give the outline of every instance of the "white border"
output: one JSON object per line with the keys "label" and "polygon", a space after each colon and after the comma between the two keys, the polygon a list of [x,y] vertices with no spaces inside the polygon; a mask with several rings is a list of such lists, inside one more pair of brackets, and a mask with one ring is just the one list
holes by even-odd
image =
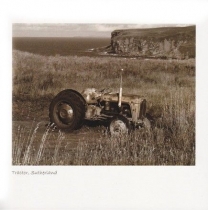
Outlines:
{"label": "white border", "polygon": [[[208,104],[207,89],[207,55],[208,43],[207,39],[208,29],[208,1],[136,1],[132,0],[124,1],[112,0],[114,1],[72,0],[53,1],[51,0],[34,1],[28,0],[9,1],[3,1],[0,10],[1,17],[0,48],[0,86],[2,95],[1,112],[1,120],[0,161],[1,166],[0,193],[0,209],[63,209],[160,209],[208,209],[208,183],[207,179],[208,175],[207,128],[207,110]],[[30,170],[30,167],[11,167],[11,83],[12,79],[11,71],[12,67],[11,50],[12,23],[16,22],[33,23],[112,23],[161,24],[197,24],[197,81],[196,92],[197,96],[196,157],[196,166],[188,167],[138,167],[60,167],[34,167],[31,169],[38,169],[49,168],[52,170],[58,170],[58,176],[51,177],[47,176],[26,177],[22,176],[12,176],[11,171],[15,169],[25,169]]]}

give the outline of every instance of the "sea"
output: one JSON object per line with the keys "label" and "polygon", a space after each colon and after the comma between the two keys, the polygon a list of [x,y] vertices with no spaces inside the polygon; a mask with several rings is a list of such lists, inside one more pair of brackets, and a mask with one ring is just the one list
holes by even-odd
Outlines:
{"label": "sea", "polygon": [[95,51],[93,51],[93,49],[103,47],[110,45],[110,38],[84,37],[30,37],[13,37],[12,40],[12,49],[37,54],[51,56],[59,55],[64,56],[72,55],[75,56],[97,56],[101,55],[101,54]]}

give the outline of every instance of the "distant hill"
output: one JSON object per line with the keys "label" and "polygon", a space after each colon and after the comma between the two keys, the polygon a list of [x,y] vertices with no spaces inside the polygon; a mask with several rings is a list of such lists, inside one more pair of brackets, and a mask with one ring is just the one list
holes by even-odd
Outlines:
{"label": "distant hill", "polygon": [[111,45],[107,49],[108,53],[112,53],[120,55],[129,56],[138,56],[151,57],[172,58],[176,58],[180,59],[189,58],[195,58],[195,35],[196,31],[195,26],[190,26],[188,27],[169,27],[145,29],[134,29],[120,30],[116,30],[111,33]]}

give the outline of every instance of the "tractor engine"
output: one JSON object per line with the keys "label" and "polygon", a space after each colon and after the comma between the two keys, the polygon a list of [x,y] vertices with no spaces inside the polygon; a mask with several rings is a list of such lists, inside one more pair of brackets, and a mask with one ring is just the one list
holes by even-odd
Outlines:
{"label": "tractor engine", "polygon": [[87,110],[85,114],[85,118],[88,119],[98,119],[98,117],[99,117],[102,110],[102,108],[95,105],[91,105],[93,104],[89,105],[88,104]]}
{"label": "tractor engine", "polygon": [[101,94],[102,93],[98,92],[95,88],[88,88],[86,89],[81,93],[87,104],[88,104],[87,109],[85,114],[85,118],[88,119],[94,119],[94,120],[98,118],[98,115],[99,117],[102,109],[102,108],[96,105],[98,105],[98,99],[100,98]]}
{"label": "tractor engine", "polygon": [[88,88],[86,89],[81,93],[83,97],[87,103],[88,104],[95,104],[99,101],[97,101],[101,95],[100,91],[99,93],[95,88]]}

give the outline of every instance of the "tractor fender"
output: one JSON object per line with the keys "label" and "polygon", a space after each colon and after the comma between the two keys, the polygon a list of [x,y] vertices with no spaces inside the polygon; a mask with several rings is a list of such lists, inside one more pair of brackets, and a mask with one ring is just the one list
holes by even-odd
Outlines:
{"label": "tractor fender", "polygon": [[85,106],[85,113],[87,111],[87,107],[88,105],[86,101],[82,95],[82,94],[75,90],[71,89],[66,89],[57,94],[60,95],[64,92],[69,92],[67,91],[72,92],[79,96]]}

